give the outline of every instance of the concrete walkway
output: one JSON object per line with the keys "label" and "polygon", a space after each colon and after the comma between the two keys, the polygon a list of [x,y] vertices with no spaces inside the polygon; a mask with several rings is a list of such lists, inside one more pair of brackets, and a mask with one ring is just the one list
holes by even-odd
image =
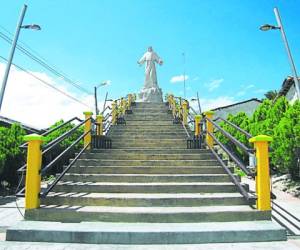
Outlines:
{"label": "concrete walkway", "polygon": [[[20,213],[17,208],[16,204],[16,200],[15,196],[8,196],[6,197],[0,197],[0,240],[4,240],[4,235],[7,228],[11,226],[15,225],[23,219],[22,215]],[[23,215],[24,213],[24,198],[22,198],[17,200],[17,203],[20,210]]]}
{"label": "concrete walkway", "polygon": [[[238,250],[243,249],[247,250],[258,249],[279,250],[283,249],[294,250],[300,250],[300,238],[290,239],[286,242],[273,242],[251,243],[231,243],[219,244],[175,245],[103,245],[81,244],[46,243],[26,242],[5,242],[5,232],[8,227],[13,226],[23,219],[20,213],[17,209],[15,201],[15,197],[0,197],[0,250],[5,249],[15,249],[19,250],[28,249],[68,249],[72,250],[87,249],[116,250],[143,250],[150,249],[165,250],[169,249],[176,250],[182,249],[187,250],[203,249],[208,250],[223,249],[221,250],[238,249]],[[285,208],[292,212],[296,216],[300,218],[300,199],[293,197],[290,195],[277,190],[272,190],[277,196],[277,202]],[[18,205],[22,213],[24,213],[24,199],[18,199]]]}
{"label": "concrete walkway", "polygon": [[0,242],[0,249],[13,249],[20,250],[31,249],[41,250],[39,249],[68,250],[94,249],[109,250],[162,250],[194,250],[198,249],[209,250],[268,250],[300,250],[300,240],[290,240],[286,242],[248,243],[238,243],[230,244],[232,243],[220,244],[204,244],[175,245],[104,245],[82,244],[72,244],[50,243],[21,242]]}

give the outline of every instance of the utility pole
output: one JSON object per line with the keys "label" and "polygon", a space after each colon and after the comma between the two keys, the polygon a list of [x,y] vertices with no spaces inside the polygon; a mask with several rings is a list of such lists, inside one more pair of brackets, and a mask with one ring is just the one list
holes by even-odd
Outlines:
{"label": "utility pole", "polygon": [[28,6],[24,4],[20,15],[13,40],[12,45],[8,59],[4,75],[1,88],[0,97],[0,112],[1,110],[2,104],[4,96],[6,86],[9,74],[10,69],[12,62],[19,35],[20,31],[26,11],[27,7]]}
{"label": "utility pole", "polygon": [[95,103],[95,114],[98,115],[99,113],[98,109],[97,96],[97,88],[95,85],[94,89],[94,93]]}
{"label": "utility pole", "polygon": [[184,98],[186,98],[186,81],[185,83],[186,78],[185,73],[186,75],[185,68],[185,54],[183,51],[182,55],[183,57],[183,75],[184,89]]}
{"label": "utility pole", "polygon": [[22,25],[23,23],[24,17],[27,9],[27,5],[24,4],[21,12],[12,43],[12,44],[9,56],[7,62],[5,72],[3,78],[0,94],[0,112],[2,106],[5,90],[7,83],[10,70],[14,54],[17,44],[17,43],[21,28],[28,29],[37,30],[41,30],[41,28],[39,25],[35,24],[26,25]]}
{"label": "utility pole", "polygon": [[299,82],[298,78],[295,64],[290,50],[288,42],[283,25],[282,24],[281,19],[278,8],[274,8],[274,12],[277,22],[279,29],[280,29],[283,41],[288,55],[288,57],[292,71],[294,80],[295,87],[299,100],[300,98],[300,91]]}

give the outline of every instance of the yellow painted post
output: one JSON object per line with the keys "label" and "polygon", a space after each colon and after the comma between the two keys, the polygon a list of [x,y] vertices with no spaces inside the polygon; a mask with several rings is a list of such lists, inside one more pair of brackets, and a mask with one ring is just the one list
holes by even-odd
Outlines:
{"label": "yellow painted post", "polygon": [[121,98],[121,103],[120,103],[122,110],[122,114],[125,115],[126,107],[126,100],[123,98]]}
{"label": "yellow painted post", "polygon": [[128,109],[132,108],[131,107],[132,99],[132,94],[128,94]]}
{"label": "yellow painted post", "polygon": [[[213,139],[207,132],[206,136],[206,142],[208,146],[212,148],[214,143]],[[213,124],[211,124],[208,120],[206,123],[206,129],[208,133],[209,131],[212,135],[213,131]],[[211,120],[212,120],[214,112],[212,111],[208,111],[204,113],[206,117],[210,119]]]}
{"label": "yellow painted post", "polygon": [[98,136],[103,135],[103,115],[97,115],[96,118],[97,125],[96,134]]}
{"label": "yellow painted post", "polygon": [[115,125],[117,121],[117,105],[115,100],[112,104],[112,124]]}
{"label": "yellow painted post", "polygon": [[184,125],[187,126],[188,122],[188,103],[185,99],[182,103],[182,120]]}
{"label": "yellow painted post", "polygon": [[[89,120],[85,122],[84,131],[84,133],[89,132],[87,131],[91,131],[92,125],[92,121],[90,118]],[[84,136],[84,147],[89,144],[91,144],[92,138],[91,133],[89,133]],[[85,116],[85,120],[92,117],[93,113],[89,111],[87,111],[83,113]],[[91,148],[91,145],[90,145],[86,148],[89,149]]]}
{"label": "yellow painted post", "polygon": [[195,115],[195,125],[194,123],[195,129],[194,127],[195,131],[195,135],[196,137],[200,136],[201,130],[200,125],[201,119],[201,115]]}
{"label": "yellow painted post", "polygon": [[173,95],[170,95],[170,109],[171,107],[173,117],[175,117],[176,113],[176,112],[175,105],[176,107],[174,97]]}
{"label": "yellow painted post", "polygon": [[41,145],[44,139],[44,137],[40,135],[35,134],[32,134],[24,136],[24,140],[28,142],[27,157],[27,168],[26,172],[25,193],[25,209],[34,209],[40,207],[40,200],[39,195],[41,187],[41,176],[40,174],[42,159]]}
{"label": "yellow painted post", "polygon": [[271,210],[271,197],[270,180],[269,159],[268,144],[272,141],[272,137],[264,135],[259,135],[249,139],[249,142],[254,143],[254,147],[256,151],[257,174],[256,179],[257,209],[259,210],[266,211]]}

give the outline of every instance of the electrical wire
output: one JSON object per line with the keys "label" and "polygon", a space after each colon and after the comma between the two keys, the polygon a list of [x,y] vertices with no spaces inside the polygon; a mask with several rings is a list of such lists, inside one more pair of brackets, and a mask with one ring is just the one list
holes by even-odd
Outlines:
{"label": "electrical wire", "polygon": [[[24,54],[48,70],[52,73],[78,89],[81,91],[86,93],[90,95],[92,94],[91,92],[84,88],[74,81],[72,80],[58,69],[54,66],[50,66],[49,63],[47,63],[45,59],[41,58],[41,56],[36,56],[20,45],[16,45],[17,49],[21,51]],[[10,44],[12,43],[12,39],[8,36],[1,32],[0,33],[0,38],[1,38],[5,41]],[[26,47],[28,47],[27,44]]]}
{"label": "electrical wire", "polygon": [[[93,109],[91,107],[74,97],[63,91],[49,83],[37,76],[20,66],[13,63],[11,64],[15,66],[15,67],[26,73],[34,78],[38,80],[49,87],[57,91],[71,99],[89,108],[89,109]],[[0,55],[0,58],[6,61],[8,60],[4,57]]]}

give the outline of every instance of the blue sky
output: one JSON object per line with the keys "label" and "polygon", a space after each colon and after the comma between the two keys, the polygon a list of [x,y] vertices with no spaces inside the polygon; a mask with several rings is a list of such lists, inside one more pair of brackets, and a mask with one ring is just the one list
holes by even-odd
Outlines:
{"label": "blue sky", "polygon": [[[215,99],[226,98],[233,102],[255,97],[262,98],[266,90],[279,89],[285,77],[290,74],[290,69],[279,31],[260,32],[259,25],[267,23],[276,24],[273,9],[276,5],[279,8],[297,67],[300,62],[300,45],[299,20],[300,2],[296,0],[285,1],[233,0],[182,1],[154,0],[150,1],[92,0],[87,1],[71,0],[54,0],[42,1],[34,0],[27,1],[28,7],[24,23],[39,23],[43,31],[35,32],[23,29],[19,39],[27,44],[54,65],[61,69],[73,79],[78,80],[85,88],[90,89],[103,80],[111,80],[111,85],[104,88],[99,97],[104,98],[104,91],[109,91],[110,97],[116,98],[129,92],[137,92],[142,88],[144,70],[138,66],[136,62],[146,50],[147,46],[151,45],[164,61],[164,65],[158,68],[158,81],[164,92],[172,92],[176,95],[183,95],[183,82],[171,83],[172,77],[184,74],[182,52],[186,53],[187,96],[192,97],[198,91],[202,100],[211,102]],[[14,31],[19,14],[24,1],[9,0],[1,1],[0,16],[0,25],[10,31]],[[41,72],[51,76],[49,72],[16,51],[14,62],[32,71]],[[9,48],[4,41],[0,39],[0,55],[7,57]],[[71,93],[81,98],[82,94],[65,83],[61,83]]]}

